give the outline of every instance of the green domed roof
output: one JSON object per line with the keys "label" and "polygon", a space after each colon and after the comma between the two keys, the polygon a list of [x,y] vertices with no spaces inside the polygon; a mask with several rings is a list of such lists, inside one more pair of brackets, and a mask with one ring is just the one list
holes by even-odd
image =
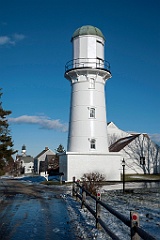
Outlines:
{"label": "green domed roof", "polygon": [[85,25],[87,26],[83,26],[79,28],[73,33],[71,41],[74,40],[72,39],[81,35],[95,35],[101,37],[105,40],[105,38],[103,34],[100,29],[99,29],[96,27],[89,25]]}

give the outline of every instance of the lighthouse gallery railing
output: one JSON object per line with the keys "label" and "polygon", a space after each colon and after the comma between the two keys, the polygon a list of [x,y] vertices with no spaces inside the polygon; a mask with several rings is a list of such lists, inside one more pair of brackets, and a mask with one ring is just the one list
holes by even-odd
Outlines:
{"label": "lighthouse gallery railing", "polygon": [[99,58],[76,58],[78,59],[73,59],[67,62],[65,66],[65,72],[69,71],[73,69],[82,68],[91,68],[102,69],[108,71],[110,71],[110,64],[109,62]]}

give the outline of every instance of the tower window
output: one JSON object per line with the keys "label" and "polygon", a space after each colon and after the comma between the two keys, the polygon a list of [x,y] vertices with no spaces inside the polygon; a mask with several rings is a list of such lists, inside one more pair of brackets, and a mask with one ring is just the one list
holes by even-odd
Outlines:
{"label": "tower window", "polygon": [[90,108],[90,118],[95,118],[95,108]]}
{"label": "tower window", "polygon": [[90,148],[92,149],[96,149],[96,140],[95,139],[91,139],[90,142]]}
{"label": "tower window", "polygon": [[95,88],[95,79],[94,78],[90,78],[90,82],[89,80],[90,84],[90,88],[93,89]]}

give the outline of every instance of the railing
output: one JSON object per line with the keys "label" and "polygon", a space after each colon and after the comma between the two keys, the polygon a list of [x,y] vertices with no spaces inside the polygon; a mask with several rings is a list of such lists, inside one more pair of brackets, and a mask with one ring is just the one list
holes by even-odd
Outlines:
{"label": "railing", "polygon": [[[134,240],[140,240],[140,237],[145,240],[156,240],[154,237],[149,234],[139,227],[139,216],[137,212],[131,211],[130,214],[130,218],[127,218],[123,215],[114,209],[108,204],[105,203],[101,201],[101,194],[97,192],[97,196],[94,196],[87,191],[80,182],[79,180],[75,181],[74,177],[73,180],[72,195],[77,198],[75,199],[81,201],[81,209],[85,206],[94,217],[95,218],[96,228],[100,228],[100,225],[112,239],[116,240],[120,240],[120,238],[113,233],[111,229],[109,229],[107,225],[101,218],[101,206],[104,208],[121,221],[128,227],[130,228],[131,238],[129,239]],[[96,206],[96,210],[94,210],[91,206],[87,204],[86,199],[86,195],[88,196],[95,201]]]}
{"label": "railing", "polygon": [[102,59],[96,58],[79,58],[71,60],[70,61],[66,63],[65,68],[65,72],[69,71],[73,69],[82,68],[91,68],[102,69],[108,71],[110,71],[110,66],[109,62],[106,61]]}

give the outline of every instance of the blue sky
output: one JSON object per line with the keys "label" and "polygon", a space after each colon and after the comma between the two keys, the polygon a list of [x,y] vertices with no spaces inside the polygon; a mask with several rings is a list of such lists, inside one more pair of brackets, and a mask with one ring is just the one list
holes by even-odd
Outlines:
{"label": "blue sky", "polygon": [[160,143],[160,47],[160,13],[159,15],[160,4],[160,0],[101,0],[97,1],[93,0],[70,1],[60,0],[0,0],[0,86],[3,90],[3,95],[2,100],[4,109],[12,111],[10,122],[10,127],[11,133],[14,143],[14,149],[20,152],[23,144],[26,145],[28,154],[35,156],[47,146],[53,150],[61,143],[66,149],[67,143],[67,127],[69,119],[70,95],[70,83],[64,77],[64,71],[66,62],[72,59],[72,45],[70,41],[73,32],[78,28],[84,25],[92,25],[98,27],[103,33],[106,39],[105,50],[105,60],[109,61],[111,65],[112,78],[106,83],[107,121],[112,121],[120,128],[125,131],[144,132],[150,134],[155,141]]}

